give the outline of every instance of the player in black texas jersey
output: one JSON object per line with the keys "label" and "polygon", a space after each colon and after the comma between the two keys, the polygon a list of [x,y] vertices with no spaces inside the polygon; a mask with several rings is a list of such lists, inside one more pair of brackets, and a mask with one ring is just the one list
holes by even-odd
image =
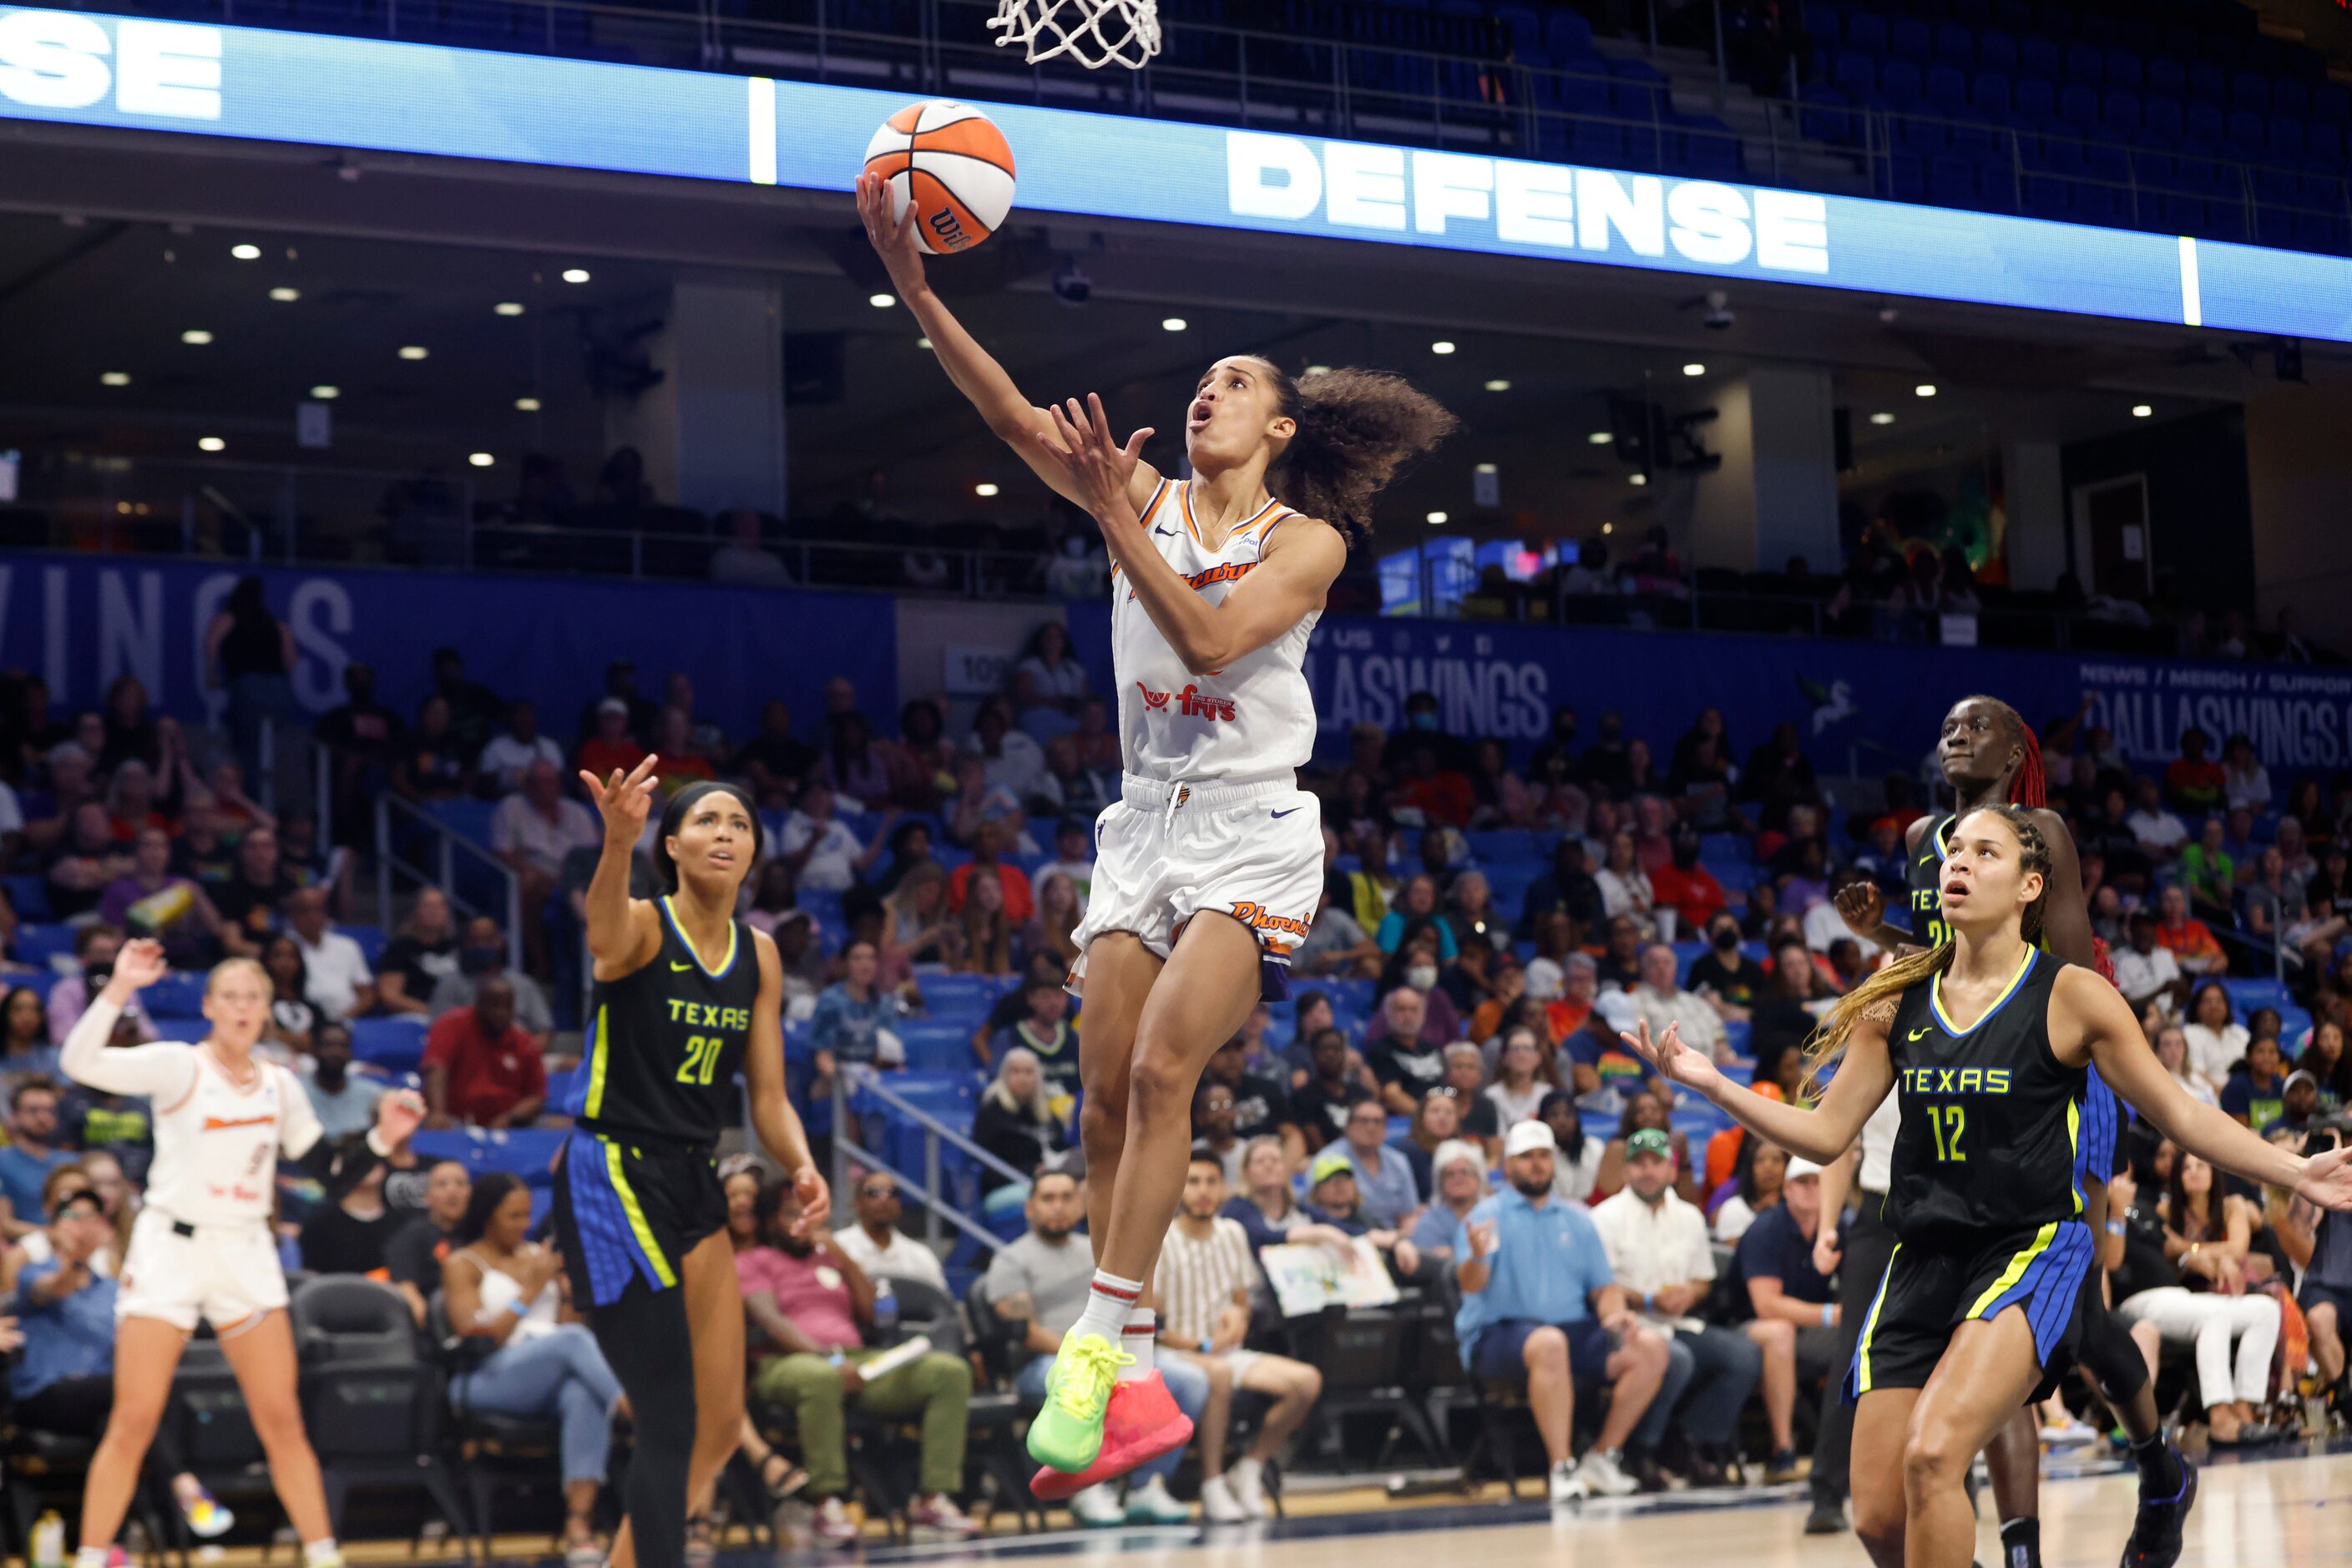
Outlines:
{"label": "player in black texas jersey", "polygon": [[[1852,931],[1890,951],[1937,947],[1948,937],[1942,912],[1941,874],[1953,823],[1971,809],[2007,803],[2024,807],[2049,848],[2052,862],[2041,945],[2057,958],[2113,976],[2091,930],[2075,848],[2063,819],[2046,807],[2046,784],[2038,740],[2018,711],[2000,700],[1982,695],[1962,698],[1946,715],[1939,732],[1937,759],[1956,802],[1954,814],[1916,821],[1907,834],[1908,931],[1887,922],[1878,885],[1866,879],[1839,890],[1836,904]],[[2095,1268],[2085,1279],[2076,1355],[2129,1436],[2139,1474],[2139,1511],[2122,1568],[2171,1568],[2181,1550],[2182,1529],[2196,1491],[2187,1463],[2165,1438],[2145,1361],[2125,1330],[2112,1321]],[[2005,1568],[2039,1568],[2038,1494],[2041,1447],[2035,1410],[2022,1407],[1988,1450],[1987,1458],[2001,1526]],[[2083,1169],[2085,1221],[2095,1238],[2105,1234],[2110,1150]],[[2098,1085],[2086,1103],[2111,1114],[2113,1097]],[[1824,1408],[1823,1422],[1851,1421],[1850,1413]],[[1815,1485],[1816,1516],[1822,1514],[1822,1486]]]}
{"label": "player in black texas jersey", "polygon": [[712,1146],[725,1128],[739,1071],[758,1141],[793,1180],[804,1231],[826,1224],[831,1198],[784,1089],[781,961],[772,938],[734,916],[740,889],[760,856],[761,832],[748,795],[730,784],[698,782],[671,798],[663,812],[654,856],[668,894],[656,901],[629,898],[629,865],[649,814],[657,758],[646,757],[627,776],[580,774],[604,823],[604,845],[586,900],[593,991],[588,1051],[566,1108],[578,1120],[555,1173],[553,1216],[573,1292],[630,1402],[637,1437],[625,1494],[625,1521],[613,1541],[611,1568],[682,1568],[691,1505],[709,1506],[719,1469],[739,1442],[743,1406],[744,1322]]}
{"label": "player in black texas jersey", "polygon": [[2305,1158],[2269,1143],[2215,1108],[2192,1101],[2154,1058],[2130,1006],[2106,980],[2037,949],[2051,878],[2051,852],[2031,812],[2005,804],[1971,810],[1951,826],[1940,891],[1949,941],[1895,959],[1838,1000],[1808,1048],[1817,1067],[1836,1059],[1837,1071],[1812,1109],[1780,1103],[1723,1078],[1710,1059],[1682,1046],[1675,1026],[1654,1039],[1645,1024],[1623,1039],[1668,1079],[1705,1095],[1757,1134],[1819,1163],[1842,1156],[1890,1089],[1900,1094],[1902,1116],[1890,1179],[1889,1215],[1898,1244],[1866,1319],[1847,1385],[1857,1400],[1853,1450],[1880,1458],[1853,1474],[1856,1528],[1878,1568],[1963,1568],[1971,1562],[1976,1526],[1965,1483],[1974,1457],[2042,1384],[2071,1337],[2075,1302],[2095,1252],[2074,1170],[2086,1069],[2092,1068],[2179,1147],[2256,1182],[2287,1188],[2328,1209],[2352,1210],[2352,1148]]}

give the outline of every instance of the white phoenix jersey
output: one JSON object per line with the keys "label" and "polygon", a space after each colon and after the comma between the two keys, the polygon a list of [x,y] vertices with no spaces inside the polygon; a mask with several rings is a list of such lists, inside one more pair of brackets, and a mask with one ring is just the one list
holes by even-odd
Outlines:
{"label": "white phoenix jersey", "polygon": [[[1127,773],[1155,781],[1250,780],[1295,771],[1310,758],[1318,725],[1303,666],[1307,644],[1321,610],[1311,611],[1281,637],[1222,668],[1196,676],[1190,672],[1115,567],[1112,586],[1112,643],[1123,761]],[[1218,549],[1208,548],[1193,516],[1189,481],[1163,479],[1142,513],[1142,527],[1154,548],[1213,606],[1259,564],[1267,538],[1293,511],[1276,500],[1234,528]]]}
{"label": "white phoenix jersey", "polygon": [[95,1089],[150,1099],[154,1150],[146,1192],[146,1204],[176,1220],[196,1225],[266,1224],[271,1213],[278,1154],[299,1160],[319,1142],[323,1131],[304,1088],[289,1069],[256,1059],[244,1087],[232,1083],[208,1049],[177,1042],[77,1052],[74,1039],[60,1064],[68,1076]]}

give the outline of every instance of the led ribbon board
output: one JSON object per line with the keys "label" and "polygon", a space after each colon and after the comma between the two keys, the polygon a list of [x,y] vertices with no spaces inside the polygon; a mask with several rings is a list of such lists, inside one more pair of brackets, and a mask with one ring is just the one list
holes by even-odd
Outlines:
{"label": "led ribbon board", "polygon": [[[1011,105],[988,105],[1017,151],[1021,209],[1491,253],[2352,342],[2352,259],[1876,200]],[[845,191],[875,126],[905,97],[866,89],[366,39],[0,7],[0,117]]]}

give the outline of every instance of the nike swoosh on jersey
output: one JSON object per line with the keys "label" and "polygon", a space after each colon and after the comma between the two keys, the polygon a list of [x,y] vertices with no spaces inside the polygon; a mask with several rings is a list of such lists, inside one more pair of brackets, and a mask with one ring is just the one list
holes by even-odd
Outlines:
{"label": "nike swoosh on jersey", "polygon": [[1931,1026],[1923,1026],[1913,1030],[1908,1033],[1907,1038],[1912,1041],[1916,1041],[1931,1031]]}
{"label": "nike swoosh on jersey", "polygon": [[691,970],[694,966],[691,963],[670,961],[669,968],[674,972],[684,972]]}
{"label": "nike swoosh on jersey", "polygon": [[1171,537],[1175,536],[1175,531],[1163,527],[1157,527],[1152,531],[1155,534]]}
{"label": "nike swoosh on jersey", "polygon": [[1293,807],[1284,811],[1277,811],[1271,814],[1273,819],[1280,819],[1303,808]]}

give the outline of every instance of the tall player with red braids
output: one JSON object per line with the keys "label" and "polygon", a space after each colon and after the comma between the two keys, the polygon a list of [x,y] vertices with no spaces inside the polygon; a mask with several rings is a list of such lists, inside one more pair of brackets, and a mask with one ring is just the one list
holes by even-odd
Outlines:
{"label": "tall player with red braids", "polygon": [[1097,867],[1071,984],[1083,987],[1081,1131],[1088,1169],[1088,1231],[1097,1266],[1086,1310],[1061,1341],[1028,1441],[1039,1497],[1067,1497],[1173,1450],[1192,1430],[1153,1367],[1154,1319],[1142,1300],[1182,1190],[1191,1138],[1190,1106],[1204,1066],[1268,991],[1277,995],[1294,939],[1309,922],[1322,885],[1322,832],[1316,797],[1297,789],[1295,770],[1310,759],[1318,725],[1303,668],[1307,640],[1351,544],[1368,534],[1371,500],[1405,461],[1436,444],[1456,423],[1444,408],[1392,374],[1341,369],[1297,382],[1257,354],[1229,354],[1204,369],[1192,391],[1182,432],[1190,478],[1164,477],[1139,457],[1149,428],[1118,444],[1097,396],[1057,409],[1035,406],[928,287],[911,206],[894,223],[887,181],[868,171],[856,189],[866,231],[952,383],[1045,484],[1094,517],[1111,559],[1113,661],[1124,775],[1121,798],[1097,820]]}
{"label": "tall player with red braids", "polygon": [[[2006,804],[2024,808],[2048,847],[2052,862],[2041,944],[2054,956],[2113,979],[2112,963],[2092,932],[2075,847],[2062,817],[2047,806],[2046,781],[2037,736],[2013,707],[1990,696],[1970,696],[1955,704],[1943,721],[1937,760],[1956,799],[1952,815],[1914,822],[1907,841],[1912,926],[1907,931],[1886,921],[1883,894],[1875,881],[1855,882],[1837,894],[1839,910],[1853,931],[1888,949],[1937,946],[1948,935],[1942,915],[1942,868],[1953,826],[1972,810]],[[2121,1568],[2169,1568],[2180,1552],[2182,1526],[2195,1496],[2195,1473],[2165,1440],[2145,1362],[2131,1339],[2107,1310],[2100,1269],[2089,1273],[2080,1304],[2081,1330],[2074,1355],[2124,1425],[2140,1469],[2140,1509]],[[2004,1568],[2040,1568],[2038,1529],[2039,1433],[2032,1406],[2021,1408],[1986,1452],[2003,1530]],[[2115,1098],[2093,1068],[2088,1075],[2077,1165],[2085,1220],[2104,1247],[2119,1226],[2108,1226],[2106,1189],[2118,1130]]]}

